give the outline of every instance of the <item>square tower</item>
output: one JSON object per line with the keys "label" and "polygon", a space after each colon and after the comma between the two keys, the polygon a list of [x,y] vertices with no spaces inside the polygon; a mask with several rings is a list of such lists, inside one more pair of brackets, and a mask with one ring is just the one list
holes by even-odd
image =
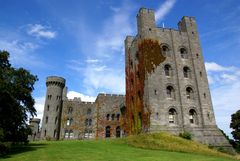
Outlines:
{"label": "square tower", "polygon": [[141,8],[137,16],[138,33],[135,37],[127,36],[125,40],[126,85],[126,118],[124,126],[125,130],[128,134],[135,134],[143,132],[168,131],[176,135],[185,131],[192,133],[195,140],[199,141],[208,145],[230,147],[228,142],[219,130],[216,124],[207,77],[206,69],[205,69],[203,57],[200,45],[196,21],[194,17],[183,17],[178,24],[178,30],[169,28],[163,28],[155,26],[155,20],[154,11],[150,9]]}

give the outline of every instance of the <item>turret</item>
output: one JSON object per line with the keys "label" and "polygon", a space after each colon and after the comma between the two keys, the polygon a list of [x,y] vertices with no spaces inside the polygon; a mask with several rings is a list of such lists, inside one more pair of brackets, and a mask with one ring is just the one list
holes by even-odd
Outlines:
{"label": "turret", "polygon": [[47,77],[46,83],[47,89],[46,97],[45,100],[44,113],[42,121],[42,128],[41,135],[41,139],[47,138],[47,137],[52,139],[57,140],[59,139],[61,119],[62,108],[63,90],[65,86],[65,79],[60,77],[54,76],[49,76],[51,77]]}
{"label": "turret", "polygon": [[150,31],[154,28],[156,27],[155,22],[155,17],[154,10],[143,8],[142,7],[139,11],[138,16],[137,14],[137,18],[138,34],[140,35],[144,32]]}

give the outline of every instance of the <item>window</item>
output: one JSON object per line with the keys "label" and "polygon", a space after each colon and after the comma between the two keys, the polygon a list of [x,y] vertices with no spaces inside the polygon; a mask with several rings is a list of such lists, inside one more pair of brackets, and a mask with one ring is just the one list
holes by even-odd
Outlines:
{"label": "window", "polygon": [[93,137],[92,132],[92,130],[90,129],[85,129],[84,138],[92,138]]}
{"label": "window", "polygon": [[170,65],[169,66],[168,64],[164,66],[165,77],[166,76],[171,76],[172,75],[171,72],[172,69]]}
{"label": "window", "polygon": [[70,139],[74,138],[74,134],[72,130],[70,130],[69,133],[69,137]]}
{"label": "window", "polygon": [[72,106],[71,108],[70,106],[68,109],[68,114],[72,114],[73,110]]}
{"label": "window", "polygon": [[72,125],[73,121],[73,119],[72,118],[68,118],[67,121],[67,126],[68,126]]}
{"label": "window", "polygon": [[137,73],[137,78],[140,79],[140,74],[138,70]]}
{"label": "window", "polygon": [[47,107],[47,111],[49,111],[50,106],[48,104]]}
{"label": "window", "polygon": [[121,137],[121,130],[120,126],[117,126],[116,131],[116,135],[117,139],[119,137]]}
{"label": "window", "polygon": [[204,93],[204,98],[206,98],[206,93]]}
{"label": "window", "polygon": [[91,109],[88,109],[87,111],[87,115],[91,115],[91,111],[92,113]]}
{"label": "window", "polygon": [[186,49],[184,48],[180,48],[180,50],[181,58],[186,59],[188,59],[188,54]]}
{"label": "window", "polygon": [[174,88],[171,86],[167,86],[166,90],[167,98],[174,98],[175,97],[174,94]]}
{"label": "window", "polygon": [[53,137],[56,138],[57,137],[56,128],[54,131]]}
{"label": "window", "polygon": [[141,101],[142,95],[141,97],[141,93],[142,92],[138,91],[138,97]]}
{"label": "window", "polygon": [[48,99],[51,100],[52,96],[53,95],[48,95]]}
{"label": "window", "polygon": [[177,122],[177,114],[175,109],[172,108],[170,109],[168,115],[169,113],[169,123],[172,124],[176,124]]}
{"label": "window", "polygon": [[161,46],[161,50],[162,54],[166,57],[169,57],[170,56],[170,52],[168,51],[170,51],[168,46],[164,44],[164,45]]}
{"label": "window", "polygon": [[109,120],[110,118],[110,114],[107,114],[106,119]]}
{"label": "window", "polygon": [[190,124],[197,124],[197,115],[195,110],[193,109],[192,108],[189,112],[189,120]]}
{"label": "window", "polygon": [[111,128],[112,127],[108,126],[105,128],[105,137],[107,138],[111,136],[110,130]]}
{"label": "window", "polygon": [[58,111],[59,107],[57,104],[56,111]]}
{"label": "window", "polygon": [[131,69],[133,69],[133,61],[131,59],[130,64]]}
{"label": "window", "polygon": [[187,99],[193,99],[194,98],[193,93],[194,95],[193,89],[191,87],[187,87],[186,90],[186,95]]}
{"label": "window", "polygon": [[120,114],[117,114],[117,121],[121,120],[120,119]]}
{"label": "window", "polygon": [[156,119],[160,118],[159,117],[159,113],[157,112],[155,116]]}
{"label": "window", "polygon": [[67,138],[69,137],[69,133],[68,130],[65,130],[64,137]]}
{"label": "window", "polygon": [[45,123],[48,123],[48,116],[46,116],[46,118]]}
{"label": "window", "polygon": [[191,71],[189,67],[185,66],[183,69],[183,72],[184,78],[191,78]]}
{"label": "window", "polygon": [[115,114],[112,114],[111,118],[112,120],[113,121],[115,117]]}
{"label": "window", "polygon": [[57,117],[55,117],[55,125],[57,122]]}
{"label": "window", "polygon": [[92,124],[92,119],[86,119],[85,122],[85,126],[91,126]]}
{"label": "window", "polygon": [[200,70],[200,77],[202,77],[202,72]]}

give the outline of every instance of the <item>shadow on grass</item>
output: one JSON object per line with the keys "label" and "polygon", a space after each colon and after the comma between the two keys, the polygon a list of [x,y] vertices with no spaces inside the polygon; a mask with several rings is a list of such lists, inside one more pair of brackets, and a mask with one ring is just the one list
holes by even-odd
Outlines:
{"label": "shadow on grass", "polygon": [[7,154],[0,155],[0,159],[3,159],[10,158],[14,155],[16,154],[23,153],[30,151],[34,151],[38,149],[43,148],[47,146],[47,144],[41,143],[31,143],[27,145],[19,145],[15,146],[12,148],[10,150]]}

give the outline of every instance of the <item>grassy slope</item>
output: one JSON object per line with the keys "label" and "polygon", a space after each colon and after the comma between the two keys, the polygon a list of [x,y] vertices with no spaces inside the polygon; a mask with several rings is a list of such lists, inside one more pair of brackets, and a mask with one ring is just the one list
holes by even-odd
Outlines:
{"label": "grassy slope", "polygon": [[[101,140],[99,141],[95,140],[89,141],[65,141],[37,142],[31,143],[27,150],[22,149],[22,153],[17,153],[13,155],[5,156],[5,158],[0,158],[4,160],[29,161],[52,161],[56,160],[69,161],[129,161],[191,161],[230,161],[234,159],[227,158],[213,152],[205,151],[205,155],[188,153],[176,152],[170,152],[165,148],[161,149],[155,143],[144,140],[143,136],[138,136],[139,140],[133,137],[126,139]],[[133,146],[142,147],[145,143],[149,144],[141,149]],[[176,141],[175,146],[169,146],[172,148],[177,146],[181,146]],[[151,140],[152,136],[147,136],[147,140]],[[144,143],[138,143],[142,138]],[[152,149],[160,149],[162,150],[150,150]],[[166,139],[166,135],[161,137],[165,137],[164,140]],[[144,148],[152,148],[150,149],[142,149]],[[189,149],[193,148],[190,145]]]}

